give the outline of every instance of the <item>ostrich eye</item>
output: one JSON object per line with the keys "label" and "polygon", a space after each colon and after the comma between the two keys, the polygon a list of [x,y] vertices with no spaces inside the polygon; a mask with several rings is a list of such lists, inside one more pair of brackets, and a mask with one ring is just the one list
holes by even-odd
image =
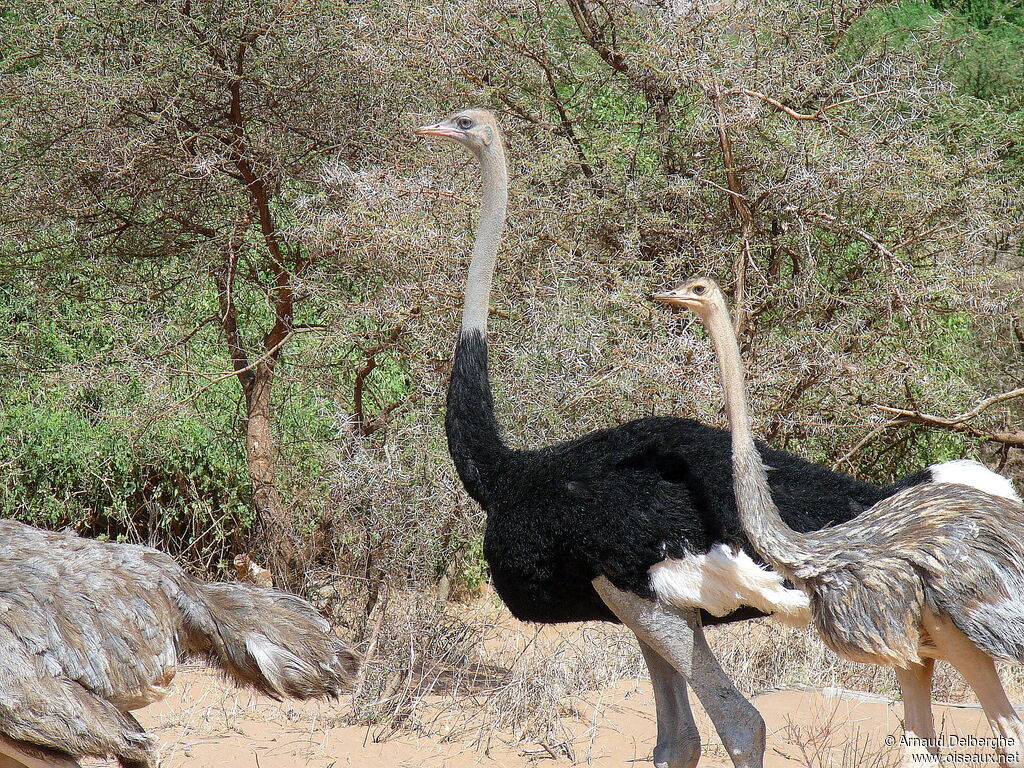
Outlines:
{"label": "ostrich eye", "polygon": [[696,284],[698,285],[693,286],[692,290],[694,294],[699,295],[703,295],[707,289],[705,285],[701,284]]}
{"label": "ostrich eye", "polygon": [[456,120],[456,124],[460,129],[464,130],[468,130],[473,126],[473,122],[470,118],[466,117],[461,117]]}

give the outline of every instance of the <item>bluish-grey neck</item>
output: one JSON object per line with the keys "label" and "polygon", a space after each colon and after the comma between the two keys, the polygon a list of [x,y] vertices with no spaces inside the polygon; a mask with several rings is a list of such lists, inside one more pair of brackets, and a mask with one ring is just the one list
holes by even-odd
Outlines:
{"label": "bluish-grey neck", "polygon": [[508,189],[506,161],[500,135],[496,135],[492,143],[481,152],[480,158],[482,177],[482,201],[465,289],[461,330],[463,334],[475,330],[486,336],[489,300],[498,248],[505,225],[507,211]]}

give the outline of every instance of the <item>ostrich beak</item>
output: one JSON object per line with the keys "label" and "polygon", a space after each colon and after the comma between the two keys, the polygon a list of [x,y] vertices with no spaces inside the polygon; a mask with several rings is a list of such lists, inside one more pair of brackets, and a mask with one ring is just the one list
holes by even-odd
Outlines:
{"label": "ostrich beak", "polygon": [[452,128],[447,126],[442,123],[438,124],[423,126],[417,128],[413,131],[416,136],[426,137],[433,136],[438,136],[456,139],[460,137],[459,132]]}
{"label": "ostrich beak", "polygon": [[674,291],[666,291],[668,292],[652,293],[648,297],[651,301],[672,306],[686,306],[685,300]]}

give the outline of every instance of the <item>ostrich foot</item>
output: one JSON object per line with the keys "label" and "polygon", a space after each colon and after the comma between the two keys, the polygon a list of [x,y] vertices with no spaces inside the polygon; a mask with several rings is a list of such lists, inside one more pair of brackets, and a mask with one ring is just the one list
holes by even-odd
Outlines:
{"label": "ostrich foot", "polygon": [[699,733],[695,725],[690,721],[689,726],[681,724],[670,734],[664,736],[659,733],[658,742],[654,749],[653,758],[655,768],[696,768],[700,758],[701,742]]}
{"label": "ostrich foot", "polygon": [[[689,725],[679,724],[670,734],[659,733],[658,741],[653,752],[653,759],[655,768],[696,768],[700,758],[701,742],[699,733],[695,725],[691,721]],[[663,729],[659,718],[659,732]]]}
{"label": "ostrich foot", "polygon": [[654,752],[654,768],[696,768],[700,757],[700,745],[698,741],[696,744],[688,745],[679,744],[661,745],[656,746]]}
{"label": "ostrich foot", "polygon": [[1000,759],[1000,764],[1007,765],[1024,765],[1024,723],[1015,713],[1009,716],[997,716],[990,722],[998,741],[996,752]]}

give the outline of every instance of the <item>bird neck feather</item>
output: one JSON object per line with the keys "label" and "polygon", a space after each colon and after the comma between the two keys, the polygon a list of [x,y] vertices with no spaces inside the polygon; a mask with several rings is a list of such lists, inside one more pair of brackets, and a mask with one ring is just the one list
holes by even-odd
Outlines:
{"label": "bird neck feather", "polygon": [[507,169],[501,133],[496,131],[493,141],[479,154],[482,178],[482,197],[475,238],[465,289],[462,322],[462,333],[473,330],[486,334],[490,295],[497,252],[506,221],[508,193]]}
{"label": "bird neck feather", "polygon": [[461,332],[456,347],[448,390],[445,422],[449,451],[461,480],[469,493],[480,503],[485,504],[484,494],[489,474],[501,459],[511,453],[501,439],[500,428],[494,414],[493,399],[488,376],[488,351],[485,337],[477,329]]}
{"label": "bird neck feather", "polygon": [[766,470],[753,438],[745,389],[744,367],[735,333],[729,320],[727,308],[723,300],[710,310],[704,320],[713,342],[719,363],[726,410],[732,434],[733,482],[739,516],[744,530],[755,549],[774,566],[788,576],[792,575],[793,567],[799,563],[803,552],[802,535],[792,530],[785,524],[772,497]]}

